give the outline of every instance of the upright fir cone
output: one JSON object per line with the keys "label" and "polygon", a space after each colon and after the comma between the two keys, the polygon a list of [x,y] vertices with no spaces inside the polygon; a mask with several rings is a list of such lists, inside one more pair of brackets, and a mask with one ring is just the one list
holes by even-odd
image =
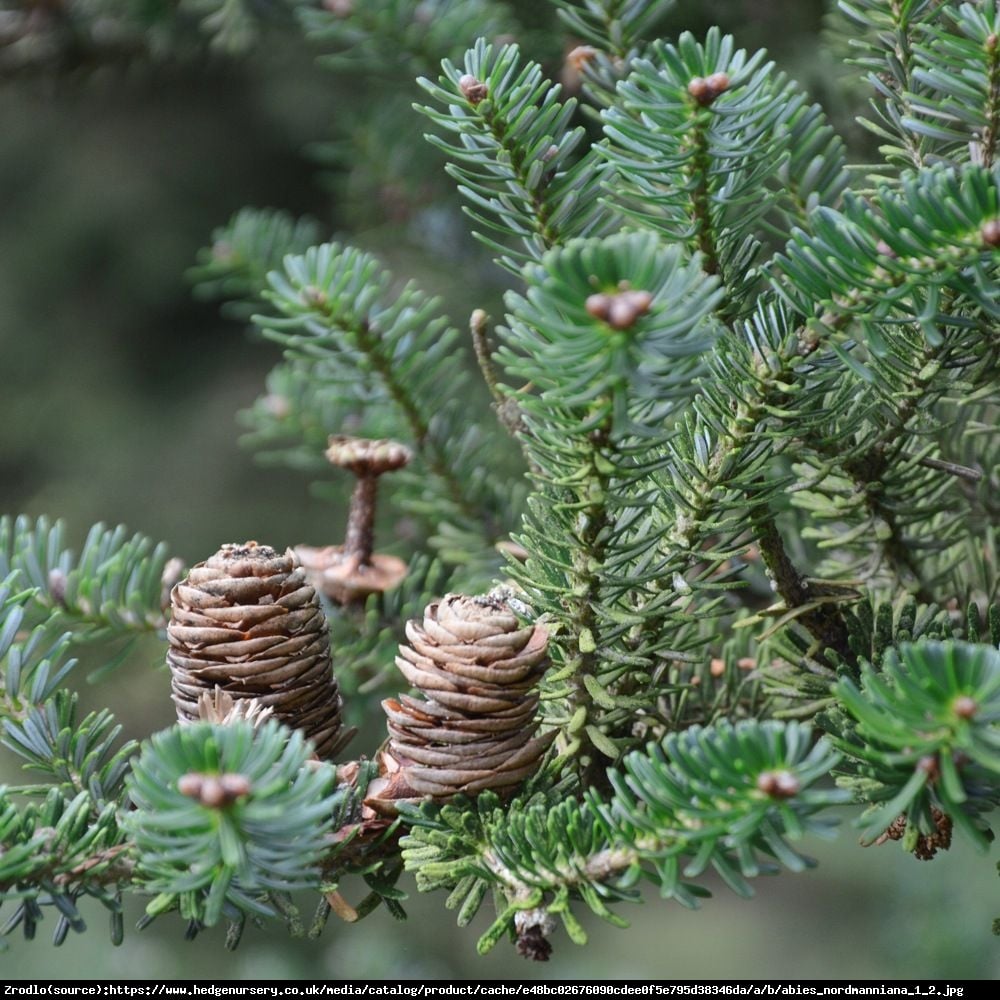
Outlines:
{"label": "upright fir cone", "polygon": [[205,562],[199,564],[171,590],[172,616],[168,629],[169,650],[166,658],[172,674],[172,696],[180,721],[191,722],[205,716],[204,694],[220,704],[226,694],[236,701],[254,700],[246,716],[268,708],[284,724],[301,730],[314,743],[318,757],[331,758],[354,734],[344,730],[341,717],[342,702],[331,664],[327,623],[313,589],[290,553],[279,554],[273,549],[252,541],[241,545],[227,545]]}
{"label": "upright fir cone", "polygon": [[423,699],[406,695],[383,701],[390,737],[379,758],[383,776],[370,786],[369,804],[376,809],[391,809],[391,800],[428,796],[444,799],[456,794],[508,788],[521,783],[536,770],[555,733],[536,737],[538,693],[534,688],[546,665],[547,631],[540,625],[522,627],[503,598],[450,595],[426,608],[422,623],[410,621],[405,631],[410,644],[401,646],[395,662],[408,681],[427,697]]}

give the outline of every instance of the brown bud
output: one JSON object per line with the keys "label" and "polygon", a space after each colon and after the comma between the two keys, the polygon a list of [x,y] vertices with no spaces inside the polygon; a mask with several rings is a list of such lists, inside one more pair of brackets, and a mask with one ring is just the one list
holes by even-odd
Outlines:
{"label": "brown bud", "polygon": [[771,798],[780,799],[792,798],[800,791],[800,784],[795,775],[785,769],[779,771],[769,771],[761,772],[757,779],[756,787]]}
{"label": "brown bud", "polygon": [[487,98],[489,92],[488,85],[470,74],[464,74],[458,81],[459,87],[463,95],[470,104],[477,105]]}
{"label": "brown bud", "polygon": [[981,233],[982,240],[985,246],[992,248],[1000,247],[1000,220],[989,220],[982,226]]}
{"label": "brown bud", "polygon": [[219,240],[212,245],[211,252],[212,258],[218,262],[224,264],[232,262],[234,255],[233,247],[226,241]]}
{"label": "brown bud", "polygon": [[191,772],[181,776],[178,780],[178,791],[185,796],[196,799],[200,797],[204,776],[198,773]]}
{"label": "brown bud", "polygon": [[322,308],[326,306],[328,302],[328,297],[325,292],[318,288],[310,285],[303,289],[300,296],[303,303],[307,306],[315,308]]}
{"label": "brown bud", "polygon": [[620,330],[626,329],[633,325],[637,315],[630,303],[619,296],[615,296],[609,307],[607,321],[613,328]]}
{"label": "brown bud", "polygon": [[967,695],[961,695],[954,700],[952,704],[952,708],[956,716],[967,720],[973,718],[977,713],[979,706],[975,699]]}
{"label": "brown bud", "polygon": [[612,300],[612,296],[604,293],[596,293],[591,295],[586,299],[585,304],[586,311],[593,317],[607,321]]}
{"label": "brown bud", "polygon": [[998,45],[998,35],[995,33],[990,33],[985,40],[985,46],[987,51],[991,52],[995,51]]}
{"label": "brown bud", "polygon": [[648,312],[653,299],[650,293],[643,291],[625,291],[613,296],[608,311],[607,321],[614,329],[621,330],[630,328],[640,316]]}
{"label": "brown bud", "polygon": [[891,840],[898,841],[902,839],[905,834],[907,822],[904,814],[894,819],[885,832],[884,836]]}
{"label": "brown bud", "polygon": [[354,12],[354,4],[353,0],[322,0],[322,7],[337,18],[345,18]]}
{"label": "brown bud", "polygon": [[887,257],[894,260],[897,256],[896,252],[883,240],[879,240],[876,246],[876,252],[881,256]]}
{"label": "brown bud", "polygon": [[68,580],[65,572],[61,569],[57,567],[50,570],[47,580],[49,594],[54,604],[65,608],[66,589]]}
{"label": "brown bud", "polygon": [[229,801],[233,801],[238,798],[248,795],[251,790],[251,784],[249,779],[245,775],[237,773],[226,773],[221,776],[220,783],[223,790]]}
{"label": "brown bud", "polygon": [[272,416],[278,419],[282,419],[289,415],[291,411],[291,405],[287,397],[277,393],[270,393],[263,397],[261,402],[265,411]]}
{"label": "brown bud", "polygon": [[695,77],[689,83],[687,89],[690,96],[701,106],[706,106],[710,104],[714,98],[714,95],[706,80],[701,77]]}
{"label": "brown bud", "polygon": [[206,774],[203,778],[198,798],[201,804],[209,808],[219,808],[227,803],[227,795],[220,778]]}
{"label": "brown bud", "polygon": [[737,660],[737,668],[744,671],[749,671],[755,669],[756,665],[756,659],[753,657],[742,657]]}
{"label": "brown bud", "polygon": [[517,911],[514,919],[517,938],[516,947],[520,956],[536,961],[548,961],[553,950],[549,938],[557,928],[555,918],[540,908],[526,911]]}
{"label": "brown bud", "polygon": [[953,821],[949,816],[936,807],[932,806],[931,813],[935,828],[933,832],[919,835],[913,850],[914,857],[920,860],[933,860],[938,850],[946,850],[950,848],[952,839]]}
{"label": "brown bud", "polygon": [[716,72],[708,77],[705,82],[711,94],[713,100],[730,88],[730,78],[725,72]]}
{"label": "brown bud", "polygon": [[724,675],[725,671],[725,661],[720,658],[713,658],[710,663],[709,671],[712,677],[720,677]]}

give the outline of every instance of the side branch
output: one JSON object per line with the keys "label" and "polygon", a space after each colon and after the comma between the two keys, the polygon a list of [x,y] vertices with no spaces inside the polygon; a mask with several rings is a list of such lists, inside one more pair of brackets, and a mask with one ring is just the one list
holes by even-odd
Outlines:
{"label": "side branch", "polygon": [[785,547],[773,513],[767,504],[758,504],[751,507],[751,523],[764,562],[779,594],[789,609],[800,608],[806,609],[796,618],[825,648],[831,649],[847,659],[851,656],[847,626],[837,607],[830,603],[816,603],[817,595],[792,563]]}

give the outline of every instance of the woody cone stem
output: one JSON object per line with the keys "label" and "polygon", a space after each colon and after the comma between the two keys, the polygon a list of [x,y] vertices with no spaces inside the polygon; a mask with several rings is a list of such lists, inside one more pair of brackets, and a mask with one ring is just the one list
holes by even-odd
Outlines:
{"label": "woody cone stem", "polygon": [[371,566],[374,547],[374,525],[377,490],[377,478],[373,475],[359,475],[351,497],[349,513],[343,549],[344,559],[353,560],[358,566]]}
{"label": "woody cone stem", "polygon": [[296,547],[295,552],[314,585],[330,600],[341,605],[362,604],[369,595],[390,590],[401,582],[408,570],[405,562],[394,556],[374,552],[374,529],[378,478],[385,473],[401,468],[410,461],[412,454],[406,446],[390,440],[373,440],[336,434],[330,438],[326,456],[333,466],[353,472],[357,480],[351,497],[344,545],[318,548],[302,545]]}

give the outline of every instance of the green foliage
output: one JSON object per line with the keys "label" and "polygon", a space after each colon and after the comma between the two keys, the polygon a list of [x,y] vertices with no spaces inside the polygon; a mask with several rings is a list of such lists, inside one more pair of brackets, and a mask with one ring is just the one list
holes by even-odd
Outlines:
{"label": "green foliage", "polygon": [[[76,719],[63,633],[97,639],[161,628],[163,549],[98,527],[76,560],[48,522],[0,522],[0,624],[5,744],[48,782],[4,793],[0,886],[22,903],[14,918],[30,929],[48,900],[76,927],[75,898],[89,892],[115,908],[119,888],[155,893],[149,916],[176,908],[194,930],[228,918],[237,936],[245,916],[279,914],[296,925],[290,889],[322,889],[317,930],[333,908],[363,916],[381,901],[400,916],[400,867],[424,890],[444,889],[464,926],[492,891],[497,917],[479,943],[484,951],[510,932],[531,953],[559,919],[572,941],[583,942],[578,903],[615,925],[642,878],[689,907],[707,893],[695,880],[711,867],[739,894],[761,872],[808,867],[797,841],[831,828],[822,811],[852,795],[864,810],[865,842],[897,837],[920,858],[947,847],[952,823],[981,843],[1000,792],[997,724],[1000,657],[998,308],[1000,79],[997,5],[853,0],[841,4],[870,86],[882,161],[849,174],[845,147],[819,107],[760,53],[748,54],[720,31],[645,41],[669,3],[643,0],[556,1],[562,19],[597,51],[576,53],[590,117],[549,78],[526,36],[501,44],[492,34],[512,24],[502,6],[482,1],[332,3],[300,10],[306,33],[382,94],[364,149],[384,161],[357,190],[424,190],[401,117],[416,92],[391,78],[394,65],[425,74],[426,115],[479,235],[512,280],[496,330],[479,309],[470,321],[476,357],[491,401],[468,376],[472,361],[436,299],[396,282],[375,256],[336,242],[314,245],[318,229],[280,212],[240,212],[202,255],[194,278],[287,352],[246,418],[249,442],[266,460],[318,470],[329,434],[399,438],[417,457],[387,488],[409,536],[411,576],[398,590],[329,611],[335,661],[359,723],[368,697],[389,689],[394,647],[423,605],[446,590],[486,588],[506,550],[517,613],[546,627],[552,663],[541,684],[540,728],[557,735],[540,770],[514,797],[401,804],[398,822],[361,805],[372,767],[348,765],[354,786],[306,763],[309,747],[274,724],[174,728],[153,738],[135,762],[107,712]],[[347,874],[363,874],[371,892],[356,910],[333,893]],[[224,22],[235,6],[207,5]],[[835,772],[843,791],[821,786]]]}
{"label": "green foliage", "polygon": [[565,0],[554,0],[558,9],[559,16],[573,34],[619,58],[624,58],[647,36],[651,28],[675,6],[674,0],[584,0],[583,4],[573,4]]}
{"label": "green foliage", "polygon": [[15,519],[5,516],[0,519],[0,580],[17,571],[23,584],[34,589],[26,608],[26,627],[43,622],[51,629],[71,631],[76,641],[95,640],[131,633],[156,631],[164,627],[163,573],[168,559],[165,544],[155,544],[139,533],[130,537],[123,525],[111,530],[98,523],[90,530],[78,556],[64,545],[64,524],[40,518],[34,523],[24,516]]}
{"label": "green foliage", "polygon": [[265,286],[268,273],[279,266],[287,254],[303,252],[319,240],[319,225],[309,218],[297,219],[280,210],[243,208],[227,224],[214,232],[211,246],[200,250],[198,257],[198,266],[192,269],[190,276],[199,294],[207,298],[223,300],[227,314],[239,318],[247,318],[267,304],[259,295]]}
{"label": "green foliage", "polygon": [[[466,55],[461,70],[447,59],[442,63],[444,74],[437,84],[422,78],[419,83],[446,111],[423,106],[418,109],[457,137],[450,141],[427,136],[450,157],[445,170],[458,181],[460,193],[474,206],[468,210],[477,227],[476,236],[500,254],[499,263],[516,272],[526,260],[538,259],[545,250],[572,237],[605,232],[611,224],[599,197],[603,166],[595,151],[576,154],[586,132],[582,126],[571,127],[576,101],[559,102],[560,88],[546,80],[538,63],[523,62],[517,45],[493,47],[481,39]],[[464,95],[461,82],[469,77],[486,91]],[[490,234],[497,233],[514,240],[514,246],[498,243]]]}
{"label": "green foliage", "polygon": [[20,927],[26,939],[32,939],[44,914],[42,907],[52,906],[58,917],[53,934],[54,944],[61,944],[70,929],[80,932],[86,929],[76,903],[82,895],[97,898],[112,912],[112,940],[121,941],[120,900],[116,886],[129,880],[130,865],[121,858],[123,841],[114,803],[98,808],[85,790],[70,798],[54,787],[41,802],[18,807],[6,788],[0,787],[0,842],[5,846],[0,858],[0,890],[5,901],[15,905],[1,932],[8,934]]}
{"label": "green foliage", "polygon": [[26,604],[32,600],[33,594],[31,590],[15,592],[12,587],[18,576],[11,574],[0,586],[0,665],[2,669],[2,696],[6,715],[16,719],[31,706],[43,703],[58,690],[59,685],[76,663],[72,660],[63,662],[68,645],[68,636],[63,635],[54,641],[43,626],[29,632],[24,626],[26,622]]}
{"label": "green foliage", "polygon": [[[818,205],[835,203],[846,184],[843,146],[826,123],[818,106],[808,106],[802,93],[759,52],[750,58],[728,37],[713,29],[702,44],[685,32],[675,45],[655,42],[619,88],[616,101],[601,115],[609,142],[603,151],[617,169],[606,185],[614,199],[630,217],[669,236],[671,240],[703,254],[705,271],[720,275],[734,301],[726,311],[740,312],[757,275],[754,265],[761,249],[757,235],[762,218],[778,199],[786,211],[775,214],[779,237],[787,235],[789,225],[802,224]],[[721,78],[719,93],[712,98],[692,89]]]}
{"label": "green foliage", "polygon": [[[645,669],[674,639],[648,609],[638,614],[635,607],[645,596],[653,604],[660,595],[661,568],[650,551],[655,545],[653,474],[667,463],[672,412],[689,393],[700,355],[711,345],[715,331],[705,318],[717,301],[712,280],[674,249],[663,248],[653,233],[635,233],[602,240],[574,241],[547,254],[538,268],[527,267],[523,276],[532,283],[527,297],[509,293],[509,328],[500,331],[502,345],[496,356],[510,382],[532,381],[532,393],[510,391],[524,424],[521,434],[538,492],[530,504],[519,541],[530,554],[524,567],[511,567],[538,612],[544,612],[560,626],[555,655],[557,669],[550,677],[546,711],[556,721],[572,721],[569,755],[589,744],[612,759],[632,741],[618,742],[638,709],[650,709],[661,689]],[[616,293],[622,286],[650,297],[647,311],[621,330],[586,311],[589,296]],[[649,638],[638,649],[626,626],[640,624]]]}
{"label": "green foliage", "polygon": [[[373,437],[392,437],[411,444],[421,460],[401,475],[420,488],[411,490],[406,510],[450,530],[438,549],[446,556],[451,546],[475,553],[504,536],[512,516],[506,481],[477,464],[476,456],[497,447],[497,437],[467,419],[461,399],[466,380],[460,368],[449,377],[453,398],[442,405],[437,389],[445,365],[455,367],[458,334],[438,312],[440,303],[409,284],[397,294],[391,293],[391,277],[373,256],[335,244],[322,244],[299,256],[286,257],[283,273],[272,272],[268,297],[279,317],[256,317],[266,336],[286,346],[292,369],[316,386],[330,386],[340,409],[328,411],[327,435],[348,425]],[[296,399],[282,396],[281,419],[288,420]]]}
{"label": "green foliage", "polygon": [[943,10],[942,22],[922,31],[913,51],[913,81],[919,89],[909,97],[913,117],[904,118],[904,124],[917,134],[939,142],[934,155],[952,163],[970,162],[988,167],[996,165],[999,137],[995,124],[1000,114],[1000,15],[995,2],[979,4],[964,3],[956,10]]}
{"label": "green foliage", "polygon": [[[996,3],[950,5],[928,0],[889,4],[880,0],[841,0],[839,6],[846,16],[844,27],[857,51],[856,62],[868,70],[867,79],[875,94],[870,103],[875,116],[860,122],[883,141],[879,151],[891,167],[925,167],[938,163],[994,165],[999,102]],[[895,172],[876,165],[871,174],[892,180]]]}
{"label": "green foliage", "polygon": [[967,644],[926,642],[915,645],[903,644],[885,658],[880,672],[865,667],[860,688],[845,677],[837,686],[838,701],[853,720],[837,743],[847,758],[845,785],[859,791],[872,806],[866,817],[865,839],[872,840],[902,814],[915,829],[932,830],[931,806],[936,806],[978,843],[985,846],[984,825],[980,815],[997,805],[996,775],[1000,772],[996,723],[1000,713],[1000,655],[994,647]]}
{"label": "green foliage", "polygon": [[[123,817],[138,853],[135,881],[145,890],[157,894],[146,908],[151,917],[176,907],[184,918],[206,926],[215,924],[224,915],[238,920],[242,912],[272,915],[268,893],[281,893],[318,883],[320,862],[329,850],[327,834],[349,791],[331,788],[335,776],[331,766],[304,767],[311,749],[299,733],[290,733],[274,722],[268,722],[256,732],[249,722],[217,727],[204,722],[154,735],[132,767],[128,790],[134,809]],[[186,775],[211,777],[238,776],[246,781],[247,792],[223,803],[202,801],[181,791]]]}
{"label": "green foliage", "polygon": [[[20,719],[4,719],[3,744],[27,761],[27,767],[41,771],[68,793],[86,790],[94,802],[117,801],[136,745],[132,740],[116,748],[121,729],[108,710],[90,713],[81,721],[76,718],[77,695],[60,690],[54,697],[34,706]],[[24,793],[43,791],[47,786],[35,787],[27,786],[16,790]]]}
{"label": "green foliage", "polygon": [[625,758],[622,769],[607,772],[613,796],[607,800],[591,790],[584,802],[540,795],[505,808],[493,794],[480,795],[474,811],[465,803],[407,811],[408,834],[402,840],[403,858],[421,890],[451,888],[449,906],[458,908],[460,926],[470,921],[491,884],[501,886],[507,903],[479,943],[484,952],[515,926],[516,914],[539,909],[559,916],[571,938],[581,944],[587,939],[570,905],[580,900],[594,913],[619,927],[625,924],[608,906],[638,899],[634,886],[641,877],[654,882],[664,896],[693,907],[709,892],[687,881],[713,866],[735,892],[751,895],[746,879],[771,870],[770,856],[792,871],[801,871],[811,863],[788,844],[807,834],[829,835],[831,823],[815,814],[844,799],[839,793],[809,787],[829,772],[837,757],[823,741],[813,742],[808,726],[747,722],[734,726],[724,723],[712,729],[693,728]]}

